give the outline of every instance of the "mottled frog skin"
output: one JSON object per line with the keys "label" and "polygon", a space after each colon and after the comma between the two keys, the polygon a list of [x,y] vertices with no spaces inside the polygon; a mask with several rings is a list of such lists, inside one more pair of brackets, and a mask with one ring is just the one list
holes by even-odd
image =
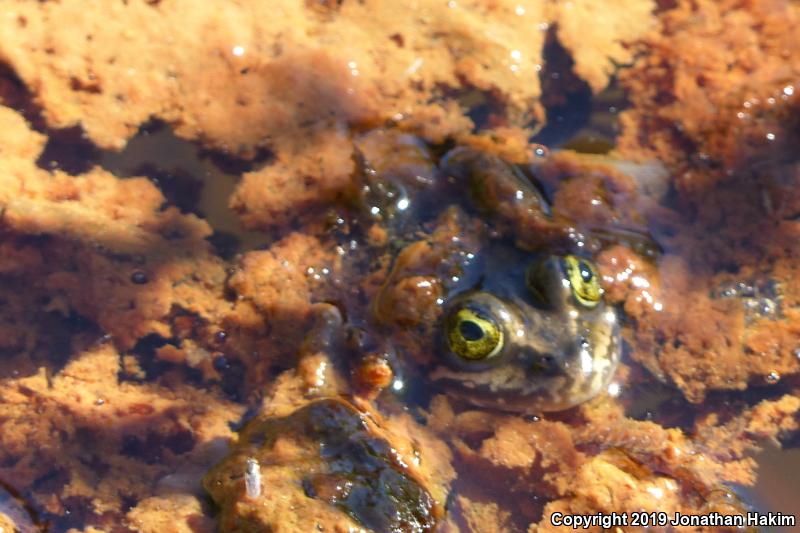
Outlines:
{"label": "mottled frog skin", "polygon": [[566,409],[587,401],[607,389],[620,358],[621,344],[616,311],[604,302],[600,277],[590,257],[570,236],[576,232],[567,222],[555,220],[528,167],[509,164],[497,156],[471,148],[454,148],[437,159],[421,144],[406,136],[393,142],[402,148],[390,154],[375,148],[374,138],[363,143],[364,184],[361,189],[362,209],[387,232],[387,247],[394,255],[391,268],[372,305],[367,329],[390,344],[386,352],[395,356],[394,366],[404,366],[412,359],[417,367],[410,375],[469,404],[531,414]]}
{"label": "mottled frog skin", "polygon": [[604,304],[598,281],[599,276],[591,262],[573,255],[544,255],[533,260],[524,271],[518,267],[506,273],[500,266],[477,287],[447,298],[441,328],[440,358],[429,374],[432,380],[465,400],[474,404],[524,412],[563,410],[588,400],[607,388],[619,360],[620,352],[619,330],[615,312]]}

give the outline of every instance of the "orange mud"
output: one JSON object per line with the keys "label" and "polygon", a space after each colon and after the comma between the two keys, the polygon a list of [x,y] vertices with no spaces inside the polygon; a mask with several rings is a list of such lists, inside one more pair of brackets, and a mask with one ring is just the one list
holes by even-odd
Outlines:
{"label": "orange mud", "polygon": [[[758,468],[751,456],[764,439],[796,443],[800,405],[800,193],[797,154],[800,5],[781,1],[604,2],[507,1],[331,2],[192,2],[177,0],[84,3],[6,0],[0,24],[0,435],[0,494],[13,494],[13,507],[0,497],[0,527],[9,530],[199,532],[218,529],[220,510],[211,507],[200,487],[207,470],[226,456],[248,409],[266,416],[284,415],[316,397],[350,392],[348,376],[335,374],[325,350],[303,350],[304,340],[329,289],[361,284],[366,295],[409,270],[380,303],[395,321],[410,323],[436,316],[405,312],[404,303],[435,303],[437,289],[420,292],[411,271],[437,258],[447,237],[471,227],[452,220],[405,250],[399,268],[382,256],[358,280],[344,279],[340,244],[327,229],[334,202],[350,194],[358,135],[377,127],[407,132],[435,145],[451,142],[475,146],[520,163],[533,157],[528,138],[545,120],[539,76],[548,27],[572,56],[575,72],[596,93],[605,88],[616,66],[631,105],[621,116],[616,160],[656,162],[666,175],[659,194],[643,193],[639,175],[560,153],[539,166],[543,183],[554,191],[554,210],[582,227],[613,226],[649,234],[662,250],[648,257],[623,241],[596,256],[609,299],[623,311],[628,350],[611,394],[564,413],[528,417],[471,409],[436,394],[420,417],[410,417],[394,399],[362,400],[364,411],[382,411],[387,437],[407,460],[420,451],[415,475],[446,512],[437,530],[451,532],[550,531],[549,513],[740,510],[744,504],[724,497],[726,483],[753,484]],[[73,145],[117,150],[154,118],[211,151],[262,162],[244,171],[229,204],[246,228],[266,231],[271,245],[225,260],[207,242],[214,229],[202,218],[180,210],[146,177],[122,179],[99,167],[72,173],[36,164],[49,142],[78,126]],[[286,483],[283,504],[268,498],[257,523],[278,532],[312,525],[308,513],[316,509],[326,532],[354,525],[352,517],[304,494],[299,484]],[[493,130],[474,131],[468,102],[476,96],[491,106]],[[234,485],[225,516],[235,515],[244,485]],[[377,248],[389,237],[375,226],[368,245]],[[512,228],[524,216],[509,213]]]}

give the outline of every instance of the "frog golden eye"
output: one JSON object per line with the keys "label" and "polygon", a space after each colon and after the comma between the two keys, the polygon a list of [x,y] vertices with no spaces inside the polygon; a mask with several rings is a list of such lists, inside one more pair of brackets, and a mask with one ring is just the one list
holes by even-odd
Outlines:
{"label": "frog golden eye", "polygon": [[599,276],[595,268],[589,261],[572,255],[564,256],[564,262],[566,274],[571,286],[572,293],[576,301],[587,308],[593,308],[600,302],[602,291],[599,280]]}
{"label": "frog golden eye", "polygon": [[475,361],[487,359],[495,356],[501,351],[503,344],[503,332],[496,322],[489,316],[467,307],[463,307],[451,314],[446,321],[446,337],[450,350],[456,355],[463,359]]}

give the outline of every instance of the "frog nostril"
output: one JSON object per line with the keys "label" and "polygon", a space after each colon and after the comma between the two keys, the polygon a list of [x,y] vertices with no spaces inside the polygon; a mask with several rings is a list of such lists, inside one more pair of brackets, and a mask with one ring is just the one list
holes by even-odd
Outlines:
{"label": "frog nostril", "polygon": [[543,377],[546,376],[555,376],[561,372],[561,367],[558,359],[556,356],[548,354],[545,355],[537,354],[532,358],[529,368],[533,376]]}
{"label": "frog nostril", "polygon": [[482,328],[476,323],[472,321],[468,320],[463,320],[459,325],[459,331],[464,339],[468,341],[476,341],[481,339],[484,335]]}
{"label": "frog nostril", "polygon": [[544,355],[541,359],[539,364],[545,369],[549,370],[553,370],[556,366],[556,362],[555,358],[551,355]]}

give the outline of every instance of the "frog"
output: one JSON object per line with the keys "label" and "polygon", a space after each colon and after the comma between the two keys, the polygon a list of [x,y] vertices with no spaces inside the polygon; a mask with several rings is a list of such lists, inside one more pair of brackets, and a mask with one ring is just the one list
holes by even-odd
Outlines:
{"label": "frog", "polygon": [[529,166],[510,163],[498,155],[472,147],[458,146],[438,155],[417,141],[392,137],[397,150],[388,157],[373,137],[365,140],[363,181],[359,189],[364,211],[388,233],[383,246],[392,257],[386,278],[372,298],[368,316],[361,321],[362,327],[384,342],[382,347],[368,349],[373,370],[376,352],[384,353],[397,377],[388,388],[401,391],[405,382],[422,383],[476,407],[531,414],[570,409],[599,395],[610,385],[623,352],[617,311],[605,302],[601,277],[589,253],[575,242],[577,235],[587,240],[568,220],[558,220]]}
{"label": "frog", "polygon": [[447,299],[441,322],[441,361],[429,372],[430,380],[474,405],[531,413],[564,410],[591,399],[608,387],[620,358],[619,326],[616,313],[603,302],[597,269],[589,260],[573,255],[548,255],[532,261],[524,273],[525,288],[506,280],[487,279],[479,289],[470,289]]}
{"label": "frog", "polygon": [[597,247],[569,222],[558,218],[531,171],[476,147],[431,147],[410,134],[378,129],[357,140],[359,165],[350,194],[335,210],[328,236],[340,245],[340,266],[336,277],[317,289],[312,323],[297,351],[297,364],[276,378],[260,411],[245,424],[231,453],[205,475],[204,487],[221,509],[221,522],[226,530],[258,531],[288,520],[297,530],[331,523],[342,529],[361,527],[376,531],[435,531],[445,522],[454,475],[447,445],[425,435],[428,430],[423,412],[429,405],[419,390],[443,393],[469,407],[529,415],[569,409],[600,395],[611,381],[622,354],[617,312],[605,301],[601,276],[590,255]]}

